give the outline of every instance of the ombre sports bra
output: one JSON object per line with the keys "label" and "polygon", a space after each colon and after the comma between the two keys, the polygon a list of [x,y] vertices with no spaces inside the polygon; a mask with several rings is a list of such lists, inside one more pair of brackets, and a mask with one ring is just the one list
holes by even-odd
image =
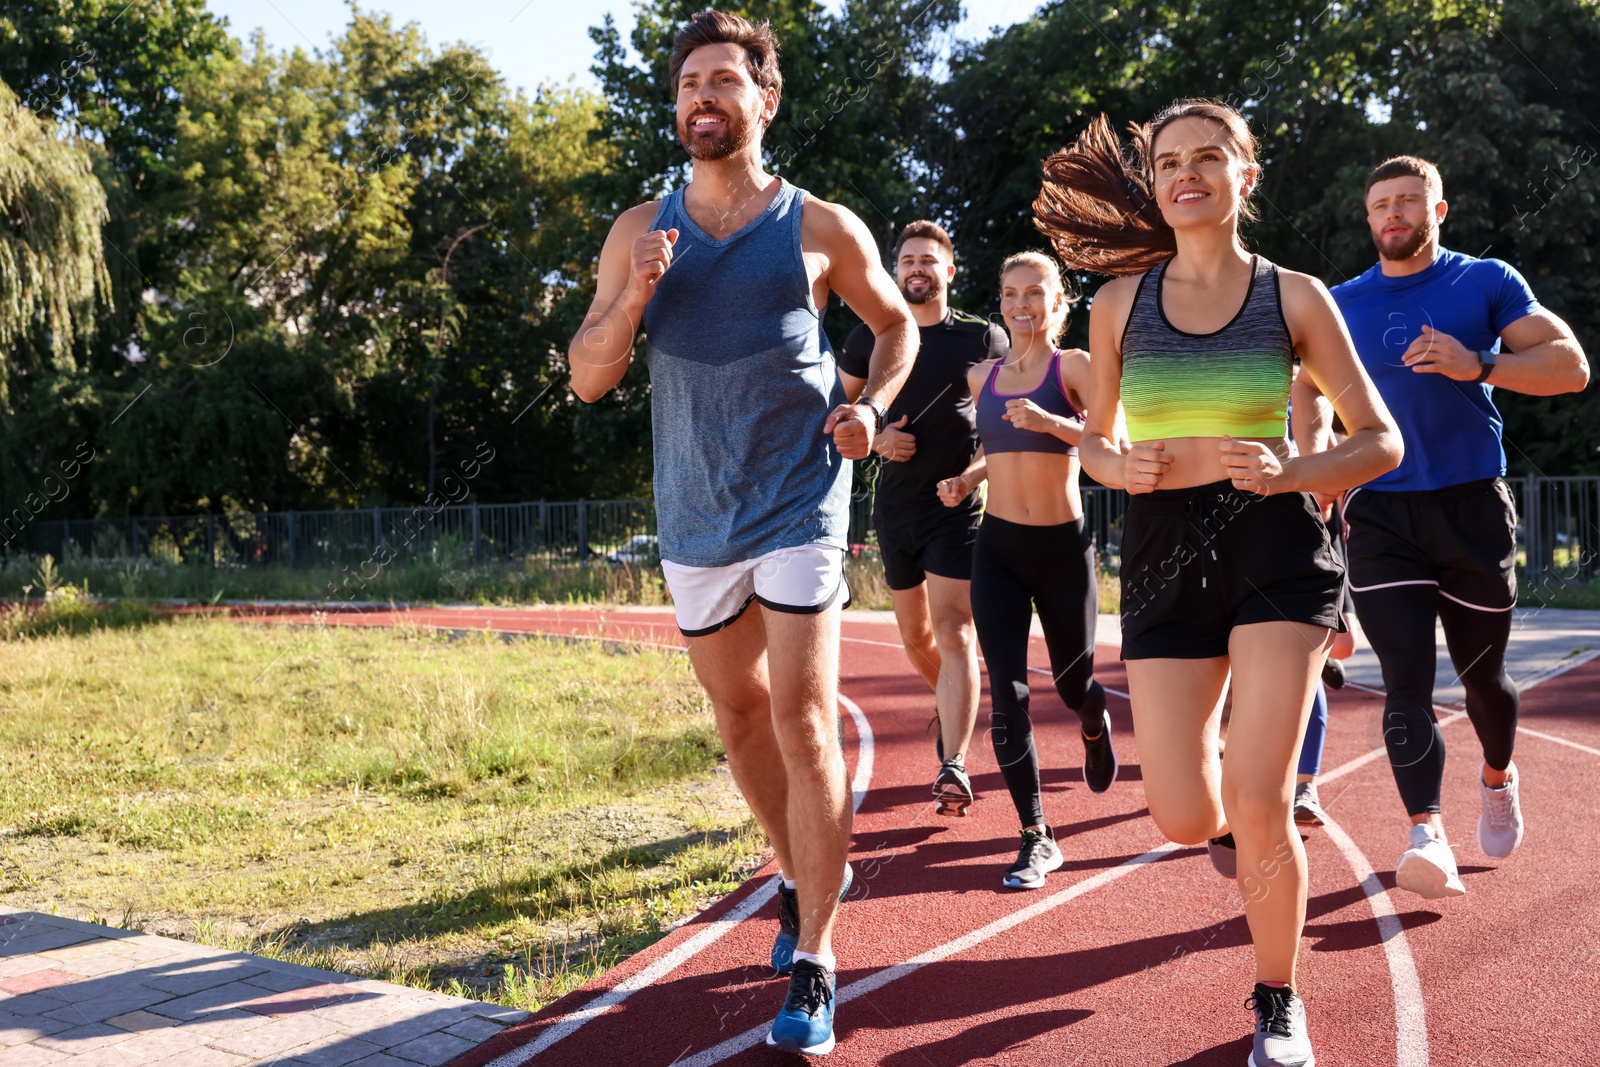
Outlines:
{"label": "ombre sports bra", "polygon": [[1008,400],[1026,397],[1047,413],[1077,420],[1081,416],[1068,399],[1060,375],[1060,351],[1056,349],[1041,383],[1031,391],[1017,394],[1002,394],[995,391],[995,381],[1000,365],[997,360],[976,400],[977,427],[980,440],[986,455],[1008,452],[1029,452],[1074,455],[1078,453],[1077,447],[1051,434],[1017,427],[1003,418]]}
{"label": "ombre sports bra", "polygon": [[1292,340],[1282,310],[1277,266],[1258,256],[1252,256],[1252,278],[1242,307],[1229,323],[1211,334],[1194,334],[1177,330],[1166,318],[1161,301],[1165,263],[1152,268],[1141,278],[1122,340],[1121,396],[1131,441],[1145,441],[1173,437],[1235,437],[1276,438],[1284,436],[1292,370]]}

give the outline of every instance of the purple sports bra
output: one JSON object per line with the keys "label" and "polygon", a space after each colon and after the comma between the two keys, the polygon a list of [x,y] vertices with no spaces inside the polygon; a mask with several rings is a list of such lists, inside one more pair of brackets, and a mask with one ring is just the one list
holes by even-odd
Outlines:
{"label": "purple sports bra", "polygon": [[1016,427],[1004,418],[1006,401],[1020,397],[1031,400],[1044,411],[1059,416],[1076,419],[1082,417],[1068,399],[1060,377],[1060,350],[1056,350],[1039,386],[1025,394],[1000,394],[995,389],[995,380],[999,367],[997,362],[976,400],[978,432],[985,454],[991,455],[1006,452],[1033,452],[1066,455],[1077,455],[1077,447],[1051,434]]}

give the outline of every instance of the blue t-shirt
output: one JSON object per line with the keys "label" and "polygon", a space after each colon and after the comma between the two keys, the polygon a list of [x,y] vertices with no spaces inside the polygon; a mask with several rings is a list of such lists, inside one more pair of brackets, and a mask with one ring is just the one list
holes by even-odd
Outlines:
{"label": "blue t-shirt", "polygon": [[1331,291],[1352,336],[1357,353],[1402,433],[1406,453],[1399,467],[1370,482],[1365,488],[1386,491],[1430,490],[1503,475],[1507,467],[1501,440],[1503,422],[1491,399],[1492,385],[1452,380],[1443,374],[1416,372],[1401,362],[1401,356],[1427,325],[1475,351],[1498,350],[1500,335],[1509,325],[1540,308],[1523,275],[1502,260],[1475,258],[1441,248],[1432,266],[1404,277],[1385,277],[1379,264]]}

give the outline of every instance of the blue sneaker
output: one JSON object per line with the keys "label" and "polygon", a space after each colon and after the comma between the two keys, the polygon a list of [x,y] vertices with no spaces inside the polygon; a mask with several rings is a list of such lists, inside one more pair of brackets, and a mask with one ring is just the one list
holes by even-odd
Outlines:
{"label": "blue sneaker", "polygon": [[765,1040],[767,1046],[806,1055],[823,1056],[834,1048],[833,1013],[835,990],[835,974],[809,959],[794,963],[788,991],[784,1004]]}
{"label": "blue sneaker", "polygon": [[[780,885],[778,906],[780,929],[772,948],[770,958],[772,967],[778,976],[788,975],[791,971],[800,931],[799,909],[796,890],[786,889]],[[853,882],[853,869],[847,862],[839,898],[842,904]]]}

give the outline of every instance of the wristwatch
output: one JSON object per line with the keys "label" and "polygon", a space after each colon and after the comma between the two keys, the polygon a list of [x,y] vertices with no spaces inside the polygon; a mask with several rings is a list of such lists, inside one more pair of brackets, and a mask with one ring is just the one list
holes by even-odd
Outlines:
{"label": "wristwatch", "polygon": [[1480,371],[1473,383],[1483,383],[1490,375],[1496,365],[1496,353],[1490,350],[1482,350],[1477,353],[1481,366]]}
{"label": "wristwatch", "polygon": [[875,419],[874,434],[881,434],[885,424],[886,408],[870,395],[862,395],[855,403],[859,406],[866,406],[873,412]]}

